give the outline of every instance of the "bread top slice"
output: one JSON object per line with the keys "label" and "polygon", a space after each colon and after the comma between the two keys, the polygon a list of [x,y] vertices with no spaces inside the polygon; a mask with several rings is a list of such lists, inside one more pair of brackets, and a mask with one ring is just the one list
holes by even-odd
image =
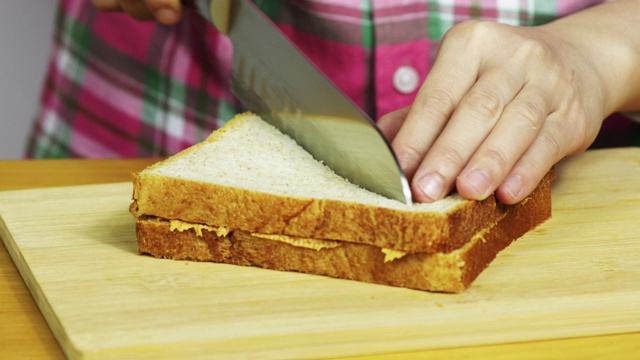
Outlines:
{"label": "bread top slice", "polygon": [[373,193],[357,186],[333,172],[330,168],[315,159],[292,139],[261,119],[256,115],[249,113],[236,117],[220,130],[213,132],[207,140],[166,161],[162,165],[149,168],[146,173],[156,175],[181,178],[187,180],[204,182],[286,197],[319,199],[340,201],[407,211],[427,211],[444,213],[461,203],[461,198],[455,195],[438,202],[429,204],[418,204],[411,206]]}
{"label": "bread top slice", "polygon": [[279,234],[309,238],[337,240],[368,244],[408,252],[449,252],[464,245],[474,234],[505,216],[510,208],[496,202],[493,196],[483,201],[466,200],[455,194],[434,203],[409,205],[372,193],[349,182],[315,159],[290,138],[252,113],[245,113],[237,116],[220,129],[212,133],[207,140],[191,147],[134,175],[134,202],[131,208],[135,216],[148,215],[265,234]]}

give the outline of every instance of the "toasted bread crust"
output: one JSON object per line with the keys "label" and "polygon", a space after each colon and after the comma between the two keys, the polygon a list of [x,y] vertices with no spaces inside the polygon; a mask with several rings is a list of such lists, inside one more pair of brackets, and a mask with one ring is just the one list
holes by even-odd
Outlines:
{"label": "toasted bread crust", "polygon": [[[511,242],[547,219],[551,216],[550,175],[523,203],[508,207],[498,206],[505,215],[487,229],[479,229],[462,241],[464,245],[456,250],[445,253],[416,252],[386,263],[380,246],[346,242],[339,247],[317,250],[295,246],[277,241],[255,237],[245,230],[236,230],[225,236],[217,236],[215,232],[204,230],[200,238],[194,230],[170,231],[169,221],[160,218],[144,216],[137,218],[136,231],[140,253],[147,254],[157,257],[184,260],[209,261],[247,266],[256,266],[276,270],[294,271],[373,283],[442,292],[459,292],[467,288],[489,264],[501,250],[508,246]],[[248,210],[227,209],[230,215],[237,215]],[[175,190],[178,194],[184,190]],[[261,228],[270,228],[263,224]],[[186,209],[182,208],[176,214]]]}
{"label": "toasted bread crust", "polygon": [[[345,241],[395,249],[411,253],[420,252],[434,253],[449,252],[461,247],[476,233],[489,224],[494,223],[506,216],[512,207],[498,203],[493,195],[484,201],[466,200],[449,213],[415,212],[396,210],[330,200],[293,198],[200,182],[147,174],[135,174],[134,179],[134,201],[130,209],[135,216],[151,215],[167,219],[179,219],[188,222],[220,226],[243,231]],[[547,184],[554,178],[551,171],[543,180],[540,186]]]}
{"label": "toasted bread crust", "polygon": [[449,214],[405,212],[396,210],[329,200],[292,198],[205,183],[151,175],[140,175],[135,178],[137,215],[153,215],[168,219],[180,219],[189,222],[223,226],[244,231],[346,241],[396,249],[411,252],[433,252],[450,251],[462,245],[485,224],[495,222],[505,214],[492,197],[482,202],[472,201],[464,202]]}

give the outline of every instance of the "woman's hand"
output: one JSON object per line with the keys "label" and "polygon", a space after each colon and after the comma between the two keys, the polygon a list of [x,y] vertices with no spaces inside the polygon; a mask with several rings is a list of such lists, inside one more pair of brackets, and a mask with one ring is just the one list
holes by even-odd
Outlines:
{"label": "woman's hand", "polygon": [[156,20],[165,25],[172,25],[178,22],[181,18],[183,9],[180,0],[92,0],[95,7],[100,10],[107,11],[122,11],[128,14],[132,17],[139,20]]}
{"label": "woman's hand", "polygon": [[[609,37],[585,32],[578,20],[536,27],[516,27],[489,22],[469,21],[453,27],[444,38],[432,69],[411,106],[386,115],[379,120],[379,126],[390,140],[405,173],[411,181],[414,198],[421,203],[441,199],[455,187],[463,197],[482,200],[495,191],[499,200],[508,204],[516,203],[530,194],[547,171],[563,157],[583,151],[593,142],[605,117],[625,104],[625,95],[617,88],[626,83],[621,78],[633,71],[629,49],[608,43]],[[611,63],[616,56],[620,56],[620,63]]]}

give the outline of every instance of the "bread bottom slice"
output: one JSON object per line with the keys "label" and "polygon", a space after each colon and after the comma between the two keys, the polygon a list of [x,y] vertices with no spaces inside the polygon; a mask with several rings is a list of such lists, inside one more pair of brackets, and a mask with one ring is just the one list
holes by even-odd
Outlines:
{"label": "bread bottom slice", "polygon": [[322,248],[296,245],[278,240],[265,238],[260,235],[238,230],[219,235],[215,230],[195,229],[172,230],[170,220],[146,216],[138,218],[136,222],[136,233],[140,253],[162,258],[181,260],[207,261],[246,266],[256,266],[273,270],[298,272],[366,282],[431,291],[456,293],[465,290],[493,260],[497,254],[513,241],[543,222],[551,216],[551,201],[550,182],[543,182],[526,200],[512,207],[505,217],[474,235],[464,246],[448,253],[412,253],[390,260],[379,247],[356,243],[319,240],[326,245]]}

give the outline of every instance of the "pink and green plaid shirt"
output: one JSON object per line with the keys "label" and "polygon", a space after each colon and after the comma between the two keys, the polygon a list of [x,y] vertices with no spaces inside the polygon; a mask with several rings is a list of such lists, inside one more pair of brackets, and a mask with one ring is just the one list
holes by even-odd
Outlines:
{"label": "pink and green plaid shirt", "polygon": [[[178,25],[168,27],[152,22],[139,22],[121,13],[98,12],[87,0],[60,0],[55,26],[54,46],[37,116],[27,151],[27,157],[142,157],[170,155],[206,138],[208,134],[243,109],[227,88],[231,59],[231,43],[201,18],[189,11]],[[596,0],[255,0],[256,4],[352,99],[374,118],[412,103],[417,88],[411,82],[398,84],[394,77],[401,67],[421,82],[428,73],[441,38],[452,25],[468,19],[482,19],[517,25],[538,25],[603,1]]]}

